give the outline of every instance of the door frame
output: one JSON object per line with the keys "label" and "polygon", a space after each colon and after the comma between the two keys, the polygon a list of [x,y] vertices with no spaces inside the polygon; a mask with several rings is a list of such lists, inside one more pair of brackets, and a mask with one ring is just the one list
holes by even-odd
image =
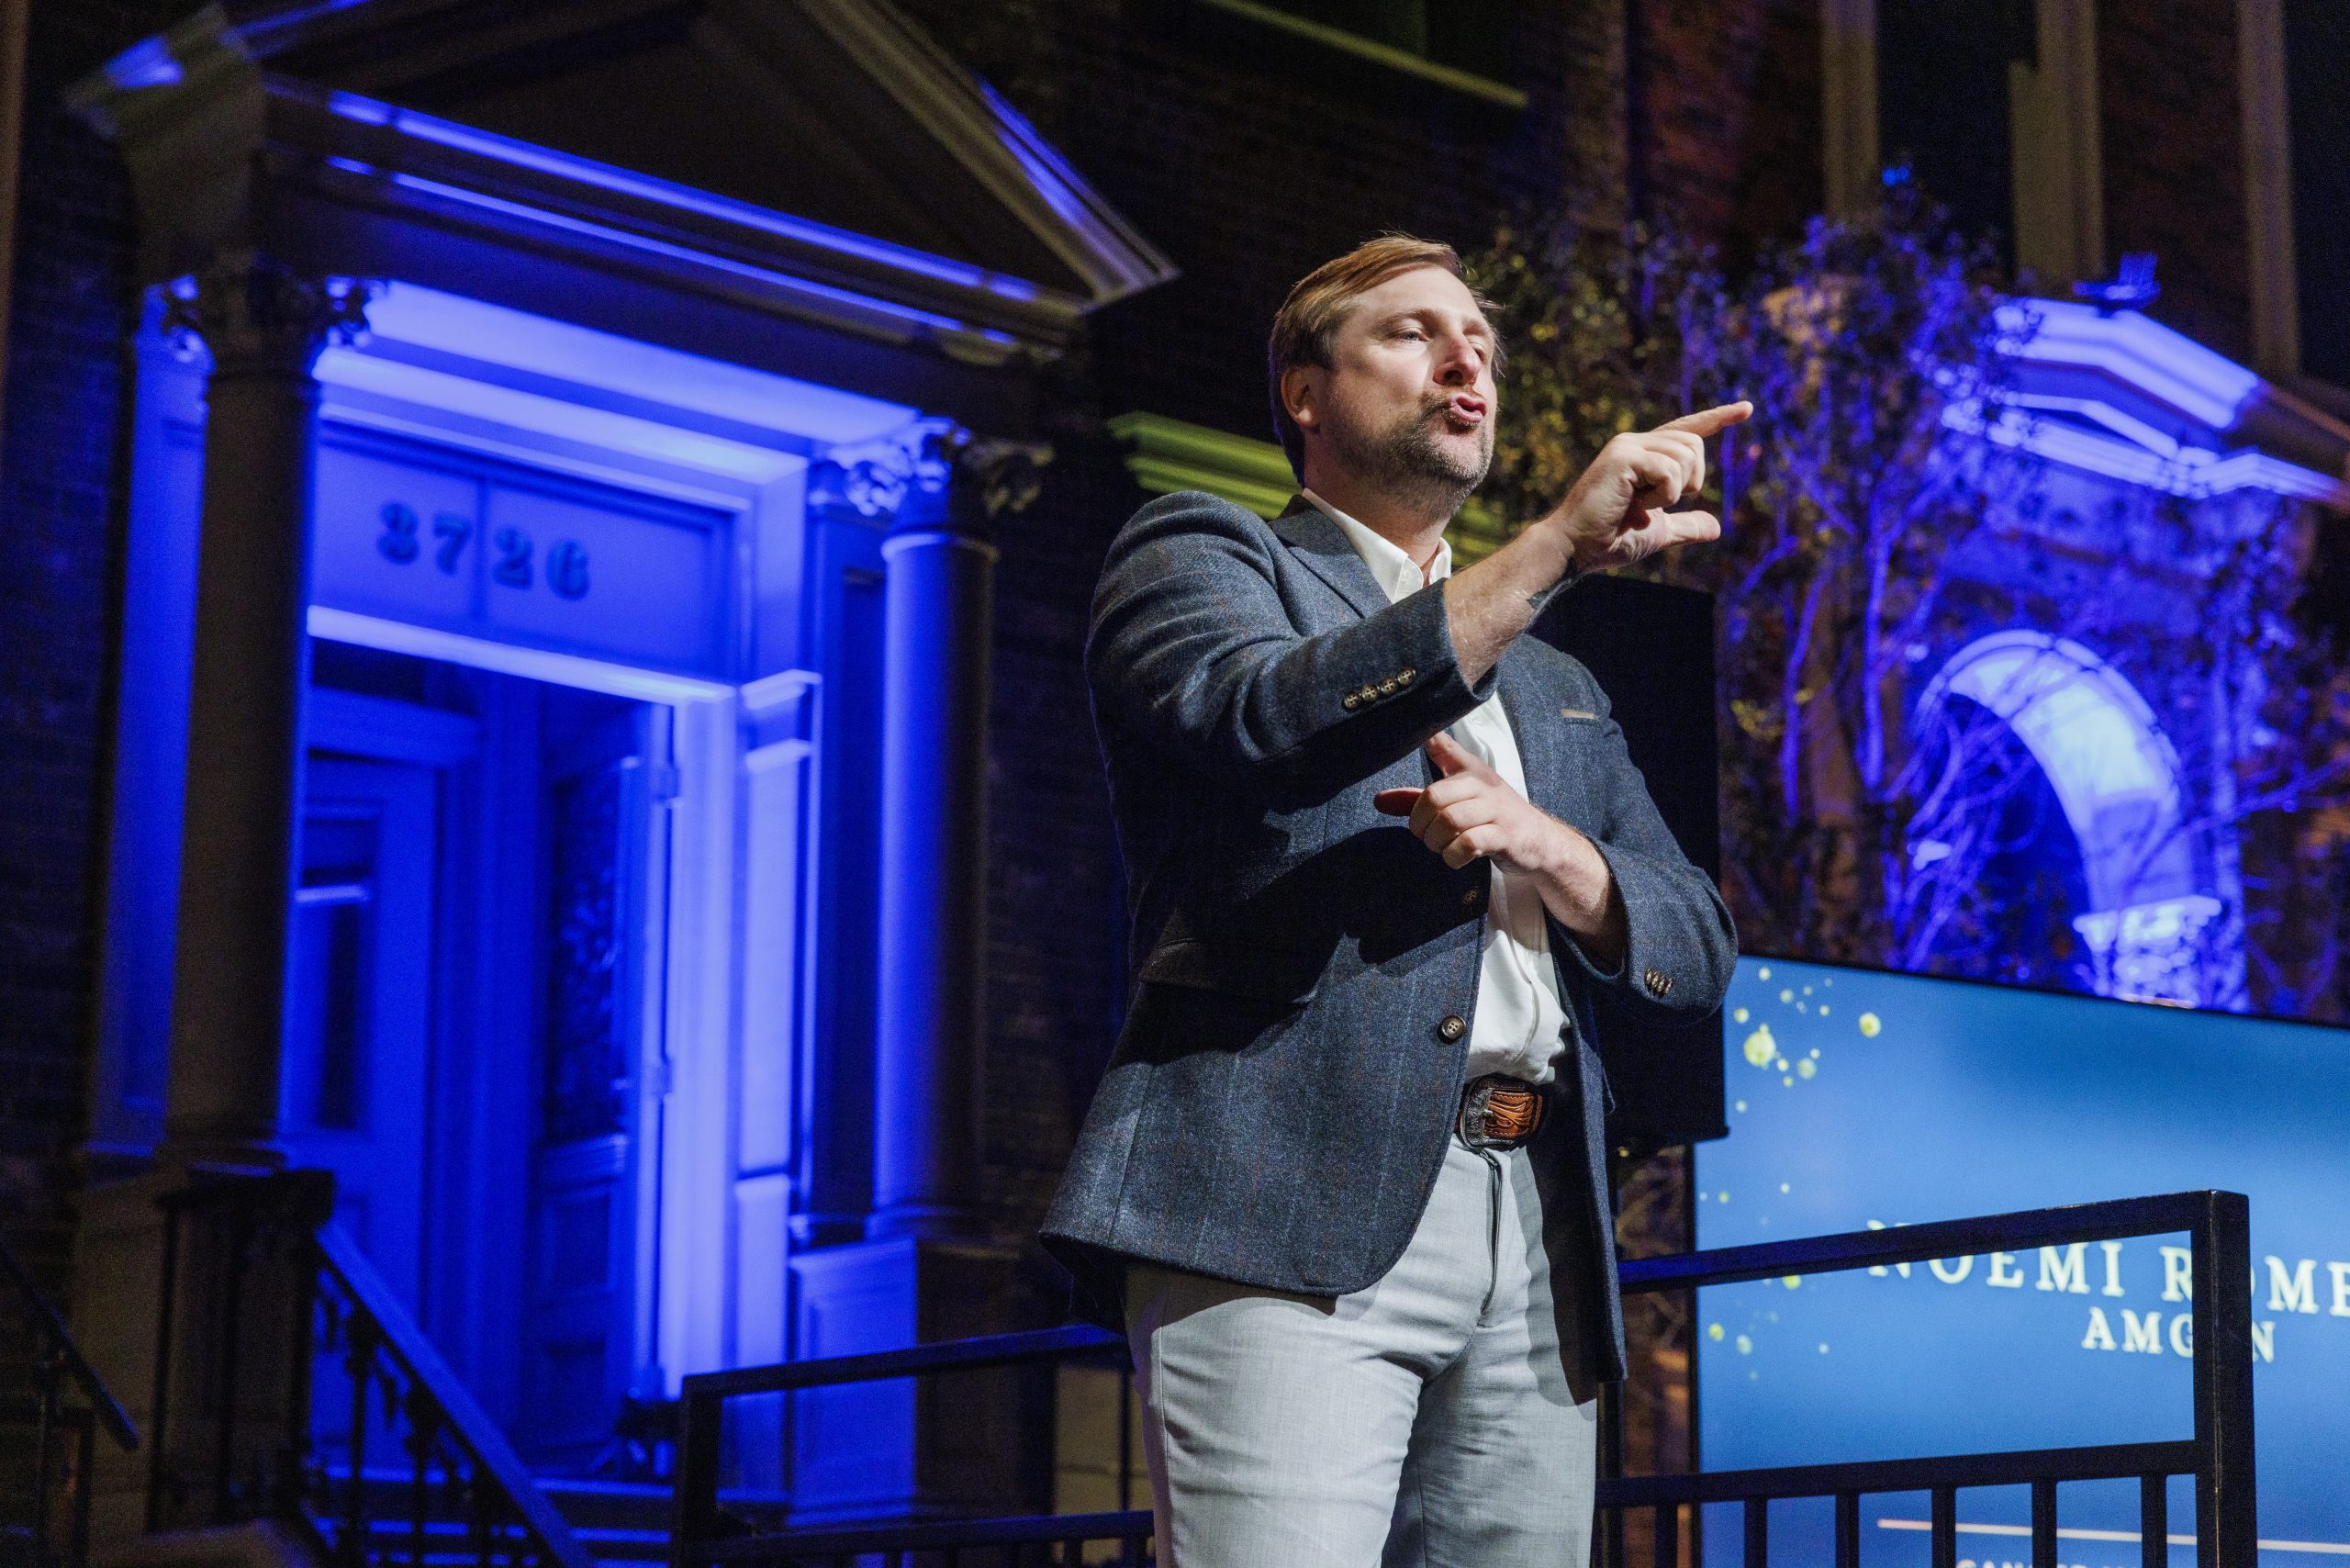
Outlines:
{"label": "door frame", "polygon": [[[659,1063],[647,1063],[644,1126],[661,1130],[657,1204],[646,1203],[640,1356],[669,1394],[684,1375],[768,1354],[767,1334],[787,1314],[785,1220],[797,1199],[800,1075],[813,1041],[806,989],[816,962],[813,924],[794,915],[788,951],[744,962],[744,922],[802,901],[818,866],[812,725],[822,683],[810,662],[806,473],[811,458],[886,436],[916,421],[918,410],[722,364],[728,384],[773,383],[774,394],[722,409],[649,405],[642,386],[561,386],[526,356],[576,327],[520,314],[514,364],[487,334],[428,343],[431,321],[412,302],[432,292],[394,283],[374,308],[391,327],[372,342],[331,349],[319,361],[323,419],[730,512],[735,520],[730,600],[731,678],[708,679],[312,607],[313,636],[658,703],[671,710],[676,792],[660,812],[669,875]],[[118,722],[92,1155],[126,1170],[140,1167],[160,1137],[176,907],[176,862],[203,424],[201,368],[162,334],[159,297],[151,293],[135,346],[130,540],[122,640],[125,699]],[[510,1406],[514,1361],[478,1301],[504,1296],[498,1258],[478,1255],[443,1272],[473,1282],[435,1295],[426,1314],[453,1338],[452,1361],[479,1369],[487,1406]],[[443,1190],[512,1191],[463,1176],[497,1170],[496,1137],[476,1127],[445,1151]],[[792,1133],[744,1145],[745,1052],[755,1050],[760,1119]],[[518,786],[485,778],[467,811],[494,814]],[[792,841],[789,857],[767,853],[778,830]],[[465,301],[467,320],[503,309]],[[759,855],[745,822],[757,801]],[[594,373],[596,354],[566,360]],[[764,1037],[745,1044],[746,1016]]]}

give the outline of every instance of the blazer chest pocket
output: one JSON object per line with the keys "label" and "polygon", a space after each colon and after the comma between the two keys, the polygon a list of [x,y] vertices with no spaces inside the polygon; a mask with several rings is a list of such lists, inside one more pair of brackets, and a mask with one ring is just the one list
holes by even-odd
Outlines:
{"label": "blazer chest pocket", "polygon": [[1317,991],[1329,955],[1243,941],[1184,937],[1161,942],[1145,960],[1136,976],[1141,981],[1225,994],[1280,1005],[1303,1005]]}

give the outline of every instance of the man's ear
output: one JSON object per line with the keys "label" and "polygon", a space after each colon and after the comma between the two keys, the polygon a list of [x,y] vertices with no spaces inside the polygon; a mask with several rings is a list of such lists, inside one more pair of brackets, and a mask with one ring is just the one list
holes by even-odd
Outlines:
{"label": "man's ear", "polygon": [[1281,377],[1281,391],[1283,407],[1301,430],[1312,430],[1317,425],[1321,388],[1318,367],[1307,365],[1292,365]]}

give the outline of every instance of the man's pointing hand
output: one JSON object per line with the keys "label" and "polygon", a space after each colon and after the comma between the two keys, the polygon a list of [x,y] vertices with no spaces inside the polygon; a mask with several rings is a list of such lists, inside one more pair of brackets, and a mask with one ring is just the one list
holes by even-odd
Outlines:
{"label": "man's pointing hand", "polygon": [[1611,438],[1558,507],[1536,524],[1557,531],[1568,545],[1580,570],[1594,571],[1620,566],[1676,544],[1718,538],[1720,523],[1711,512],[1664,510],[1703,490],[1707,472],[1706,440],[1750,418],[1753,406],[1743,400],[1684,415],[1646,432],[1626,432]]}

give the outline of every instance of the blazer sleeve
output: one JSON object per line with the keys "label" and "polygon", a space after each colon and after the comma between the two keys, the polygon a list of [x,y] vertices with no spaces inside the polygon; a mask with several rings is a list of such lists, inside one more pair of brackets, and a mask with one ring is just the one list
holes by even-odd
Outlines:
{"label": "blazer sleeve", "polygon": [[1451,642],[1440,584],[1432,586],[1368,616],[1315,635],[1301,634],[1279,588],[1277,554],[1288,549],[1259,519],[1235,504],[1199,491],[1160,497],[1140,510],[1113,541],[1094,600],[1085,660],[1098,722],[1133,734],[1177,762],[1211,778],[1320,800],[1393,764],[1492,694],[1494,672],[1474,688],[1463,679]]}
{"label": "blazer sleeve", "polygon": [[[1562,925],[1550,922],[1552,937],[1595,981],[1658,1014],[1694,1021],[1719,1007],[1732,978],[1737,950],[1734,924],[1717,887],[1682,852],[1653,803],[1641,775],[1632,761],[1604,692],[1591,680],[1587,687],[1603,722],[1600,742],[1603,808],[1593,842],[1608,865],[1627,914],[1627,940],[1623,959],[1612,969],[1602,969]],[[1665,992],[1660,997],[1648,976],[1662,977]]]}

